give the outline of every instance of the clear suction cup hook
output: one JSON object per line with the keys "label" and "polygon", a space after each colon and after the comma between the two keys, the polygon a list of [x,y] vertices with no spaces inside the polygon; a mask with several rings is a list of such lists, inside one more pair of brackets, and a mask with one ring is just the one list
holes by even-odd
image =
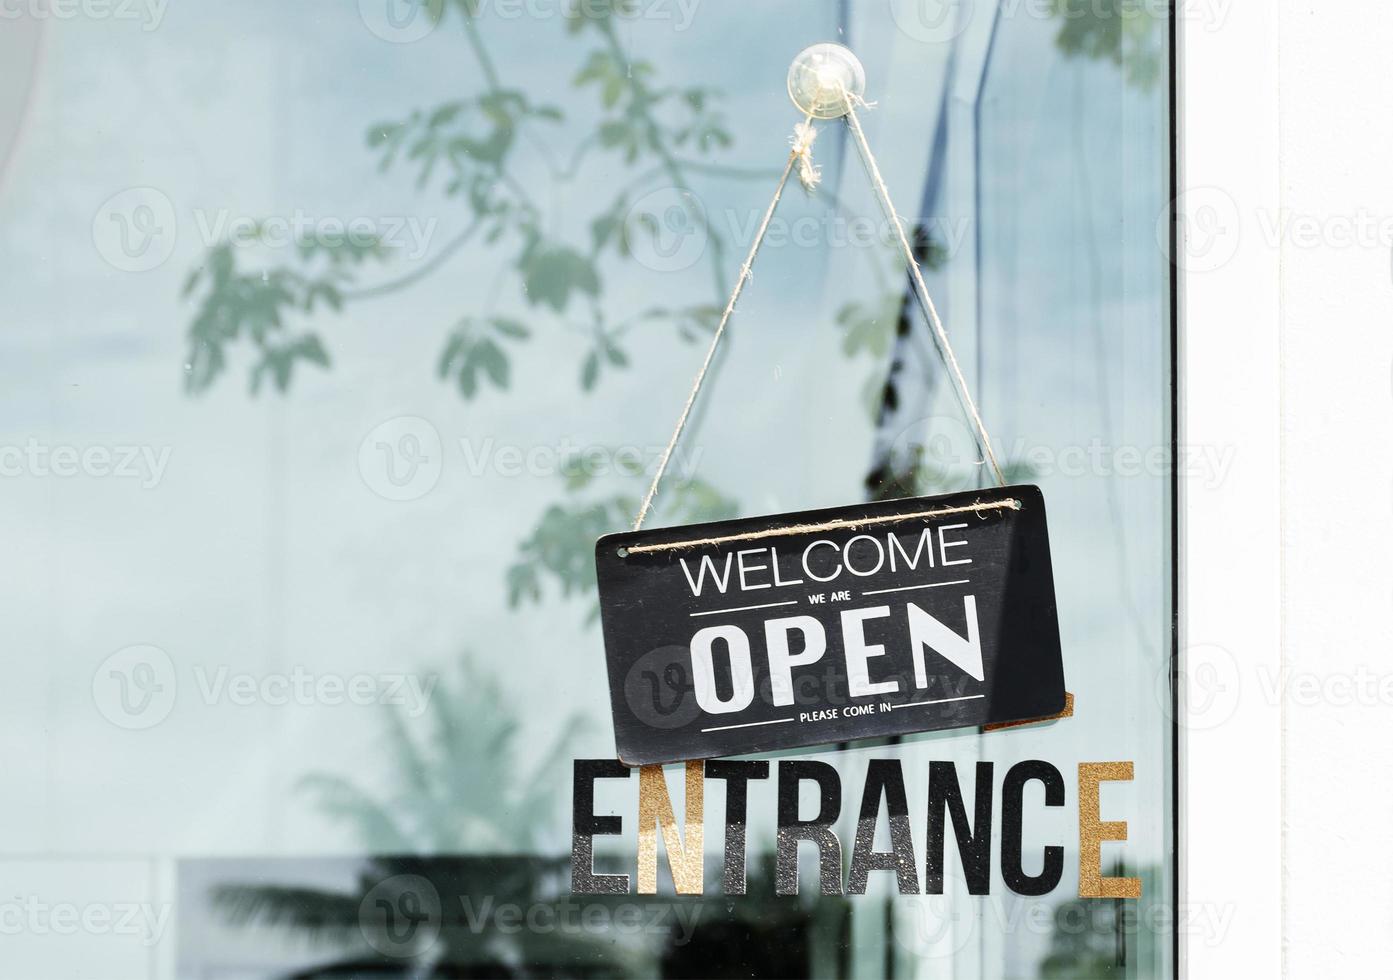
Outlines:
{"label": "clear suction cup hook", "polygon": [[849,108],[847,95],[860,99],[864,94],[866,82],[864,69],[858,58],[846,47],[833,43],[819,43],[806,48],[796,56],[791,65],[788,76],[788,92],[794,104],[803,112],[819,119],[833,119],[844,115]]}

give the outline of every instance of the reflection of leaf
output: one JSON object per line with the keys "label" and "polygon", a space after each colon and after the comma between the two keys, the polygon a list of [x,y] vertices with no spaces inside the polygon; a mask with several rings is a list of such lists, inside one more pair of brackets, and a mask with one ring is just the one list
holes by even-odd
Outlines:
{"label": "reflection of leaf", "polygon": [[[534,102],[528,91],[504,84],[479,30],[480,0],[409,0],[434,24],[449,14],[460,17],[485,83],[477,93],[416,108],[400,118],[383,118],[366,128],[366,144],[383,172],[403,168],[421,189],[433,184],[468,207],[474,219],[462,241],[476,232],[487,246],[515,237],[522,244],[513,262],[527,303],[564,314],[578,297],[599,298],[603,288],[598,261],[610,249],[620,258],[631,258],[626,222],[635,187],[627,187],[588,221],[589,243],[584,251],[543,232],[544,216],[531,191],[535,176],[523,177],[514,158],[523,146],[535,148],[555,184],[571,181],[590,148],[610,148],[632,163],[644,156],[656,157],[676,189],[690,196],[689,163],[675,155],[678,148],[707,152],[729,146],[732,138],[715,111],[720,91],[704,86],[657,85],[655,64],[633,59],[618,35],[614,18],[638,13],[641,0],[593,0],[566,13],[571,33],[590,31],[599,41],[574,76],[575,87],[599,94],[600,111],[571,154],[568,167],[540,135],[568,118],[556,104]],[[298,364],[328,365],[328,353],[317,334],[305,334],[288,342],[271,337],[287,329],[289,314],[341,309],[348,302],[414,285],[458,247],[453,242],[419,269],[390,283],[356,289],[353,271],[365,261],[388,254],[379,240],[349,241],[330,245],[313,240],[297,243],[298,265],[241,273],[226,242],[210,249],[204,267],[193,271],[184,284],[185,297],[200,297],[202,305],[190,331],[185,383],[189,391],[204,391],[227,369],[229,347],[250,342],[256,349],[252,383],[258,391],[269,379],[277,390],[288,390]],[[504,340],[520,338],[499,326],[494,338],[450,338],[440,359],[442,375],[453,376],[465,397],[473,397],[484,384],[508,388],[512,372]],[[610,328],[580,364],[582,388],[593,391],[605,370],[627,368],[630,354],[617,341],[647,315]],[[711,331],[718,313],[709,305],[665,312],[685,341]],[[713,264],[718,266],[722,243],[708,226]]]}
{"label": "reflection of leaf", "polygon": [[[602,500],[574,505],[551,505],[545,512],[530,536],[520,544],[518,560],[509,572],[509,581],[539,583],[544,575],[559,585],[563,597],[593,592],[595,586],[594,543],[598,537],[623,528],[637,508],[637,501],[627,497],[616,496]],[[512,604],[517,605],[524,598],[540,600],[539,584],[530,595],[519,594]]]}
{"label": "reflection of leaf", "polygon": [[733,138],[723,125],[720,116],[707,110],[707,105],[716,92],[710,89],[692,88],[683,93],[683,101],[692,114],[686,125],[678,127],[674,132],[674,140],[679,146],[691,144],[704,153],[727,148],[733,143]]}
{"label": "reflection of leaf", "polygon": [[330,365],[329,358],[318,337],[311,334],[304,336],[284,345],[264,347],[261,360],[254,367],[251,379],[251,390],[253,394],[258,392],[265,375],[270,374],[278,391],[284,393],[288,388],[296,361],[304,361],[326,368]]}
{"label": "reflection of leaf", "polygon": [[498,317],[481,320],[467,317],[459,323],[447,342],[438,362],[437,373],[443,379],[453,376],[462,396],[468,401],[478,393],[482,373],[498,389],[507,390],[511,379],[511,365],[505,348],[492,334],[514,341],[526,340],[530,335],[528,329],[516,320]]}
{"label": "reflection of leaf", "polygon": [[527,339],[530,335],[529,330],[518,321],[506,318],[492,318],[490,322],[497,331],[513,339]]}
{"label": "reflection of leaf", "polygon": [[499,182],[522,127],[528,119],[556,123],[565,117],[552,105],[534,105],[522,90],[497,88],[469,100],[450,100],[430,110],[416,110],[402,121],[377,123],[368,129],[367,144],[381,154],[379,169],[385,172],[398,162],[401,154],[417,168],[417,187],[425,187],[443,164],[448,176],[444,191],[450,196],[464,196],[478,216],[499,219],[529,214],[531,205],[517,195],[517,186]]}
{"label": "reflection of leaf", "polygon": [[380,253],[370,245],[344,243],[342,252],[318,242],[300,245],[305,257],[328,255],[329,269],[315,277],[285,267],[246,271],[238,269],[238,250],[226,241],[210,249],[205,265],[193,271],[184,284],[185,297],[201,295],[199,308],[188,330],[189,350],[186,360],[185,386],[190,393],[206,390],[227,367],[226,347],[238,340],[249,340],[258,353],[251,377],[251,389],[255,394],[269,375],[278,391],[288,390],[295,366],[301,362],[327,368],[331,360],[320,338],[311,332],[285,341],[288,319],[297,312],[312,313],[321,304],[336,310],[342,305],[341,285],[352,280],[348,267]]}
{"label": "reflection of leaf", "polygon": [[899,315],[901,297],[892,293],[871,304],[853,300],[843,305],[836,315],[836,322],[843,329],[842,350],[846,356],[853,357],[865,350],[878,360],[884,358],[888,352]]}
{"label": "reflection of leaf", "polygon": [[603,475],[615,474],[627,477],[636,477],[644,474],[645,468],[642,455],[632,449],[614,448],[602,450],[598,447],[592,447],[586,451],[565,457],[560,464],[559,471],[565,481],[567,492],[574,492],[589,486],[597,478]]}
{"label": "reflection of leaf", "polygon": [[569,32],[577,33],[589,27],[602,31],[612,30],[611,21],[617,17],[632,17],[638,13],[640,0],[587,0],[587,2],[566,5]]}
{"label": "reflection of leaf", "polygon": [[583,359],[581,375],[581,386],[583,390],[588,392],[593,390],[598,379],[599,369],[599,359],[596,352],[592,351]]}
{"label": "reflection of leaf", "polygon": [[666,500],[662,501],[661,513],[664,520],[684,524],[703,522],[730,520],[738,516],[738,506],[734,500],[726,496],[711,484],[697,478],[673,484]]}
{"label": "reflection of leaf", "polygon": [[677,329],[679,335],[684,341],[691,342],[714,333],[719,321],[722,311],[719,307],[707,304],[700,304],[693,306],[675,309],[663,307],[650,308],[640,315],[639,320],[650,322],[666,320],[672,322]]}
{"label": "reflection of leaf", "polygon": [[[600,536],[629,528],[639,501],[623,494],[574,503],[551,505],[531,533],[519,546],[518,558],[508,571],[509,604],[515,608],[525,602],[542,602],[544,580],[551,580],[559,589],[563,599],[576,595],[591,595],[587,620],[593,620],[599,611],[593,597],[595,593],[594,545]],[[733,519],[738,513],[737,503],[704,481],[694,479],[665,485],[656,500],[655,523],[680,524]],[[590,487],[595,476],[578,460],[562,466],[568,491],[574,492]],[[621,455],[614,452],[615,468],[628,477],[647,477],[643,469],[621,461]]]}
{"label": "reflection of leaf", "polygon": [[614,369],[623,369],[629,366],[629,357],[617,344],[615,336],[604,332],[603,328],[598,328],[596,334],[595,347],[583,358],[580,381],[582,390],[589,392],[594,389],[599,380],[601,371],[606,365]]}
{"label": "reflection of leaf", "polygon": [[542,597],[541,588],[537,566],[529,564],[516,564],[509,567],[506,576],[509,606],[515,608],[525,601],[540,602]]}
{"label": "reflection of leaf", "polygon": [[627,367],[629,363],[628,357],[610,338],[602,337],[600,343],[606,358],[611,365],[620,368]]}
{"label": "reflection of leaf", "polygon": [[677,148],[694,148],[703,154],[728,147],[734,143],[720,116],[709,107],[717,94],[716,89],[697,87],[681,90],[674,88],[654,89],[646,81],[657,73],[652,63],[629,59],[617,44],[612,28],[605,24],[600,28],[609,44],[608,48],[594,51],[573,81],[577,88],[593,85],[598,89],[602,109],[617,112],[601,124],[596,134],[600,146],[619,151],[627,163],[633,164],[645,153],[655,154],[668,166],[672,166],[672,153],[666,142]]}
{"label": "reflection of leaf", "polygon": [[572,82],[578,89],[594,83],[598,86],[604,109],[611,109],[617,106],[626,93],[633,95],[640,91],[644,81],[655,73],[654,65],[645,61],[623,62],[608,50],[595,50]]}
{"label": "reflection of leaf", "polygon": [[596,254],[601,253],[612,240],[620,256],[628,256],[627,236],[622,233],[629,203],[627,195],[621,194],[609,208],[591,221],[592,252]]}
{"label": "reflection of leaf", "polygon": [[1144,89],[1154,86],[1161,74],[1165,54],[1163,50],[1165,18],[1145,5],[1126,0],[1052,0],[1054,15],[1062,21],[1055,43],[1068,56],[1106,60],[1123,67],[1127,82]]}
{"label": "reflection of leaf", "polygon": [[519,269],[523,276],[525,293],[532,304],[544,304],[559,312],[565,310],[573,292],[579,291],[593,297],[600,293],[600,280],[593,263],[585,256],[566,246],[545,244],[539,242],[525,250],[519,262]]}
{"label": "reflection of leaf", "polygon": [[642,133],[629,119],[620,119],[604,123],[599,130],[600,144],[606,148],[622,150],[626,162],[633,163],[638,157],[642,144]]}

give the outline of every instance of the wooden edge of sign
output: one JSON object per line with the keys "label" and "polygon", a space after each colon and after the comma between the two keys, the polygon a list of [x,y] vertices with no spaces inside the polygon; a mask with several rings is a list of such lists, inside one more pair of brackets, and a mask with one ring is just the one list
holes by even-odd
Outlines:
{"label": "wooden edge of sign", "polygon": [[1009,722],[989,724],[982,727],[984,732],[992,732],[1055,721],[1060,719],[1072,717],[1074,713],[1075,699],[1073,694],[1066,692],[1064,708],[1056,714],[1042,717]]}

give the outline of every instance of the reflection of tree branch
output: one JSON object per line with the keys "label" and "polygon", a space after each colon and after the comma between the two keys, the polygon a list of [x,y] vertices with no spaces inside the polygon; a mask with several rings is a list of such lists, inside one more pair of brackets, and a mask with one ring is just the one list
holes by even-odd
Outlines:
{"label": "reflection of tree branch", "polygon": [[346,299],[364,299],[391,293],[414,284],[433,272],[447,259],[454,254],[475,235],[482,223],[482,218],[476,217],[472,223],[462,232],[443,246],[437,253],[412,272],[395,280],[363,288],[342,291],[342,296]]}
{"label": "reflection of tree branch", "polygon": [[[550,145],[540,121],[564,122],[564,113],[554,105],[534,105],[525,91],[511,87],[488,43],[473,0],[456,0],[463,14],[461,32],[479,72],[471,96],[412,111],[407,118],[369,128],[368,145],[381,151],[380,171],[400,160],[413,171],[418,188],[426,186],[438,166],[445,168],[445,196],[466,198],[471,208],[470,224],[433,253],[397,270],[383,270],[385,281],[362,283],[359,268],[367,257],[380,258],[386,252],[319,249],[296,257],[305,265],[321,254],[328,256],[330,271],[313,280],[291,265],[257,276],[237,272],[233,254],[225,249],[204,264],[219,274],[195,272],[187,281],[185,296],[202,287],[207,294],[189,331],[203,368],[190,390],[206,388],[226,365],[225,348],[250,337],[271,362],[258,365],[253,379],[272,369],[281,391],[289,385],[292,366],[304,360],[327,368],[330,356],[314,333],[277,346],[264,339],[290,316],[312,314],[318,304],[340,309],[344,303],[399,293],[428,279],[471,243],[520,235],[520,250],[505,260],[502,274],[491,278],[485,308],[492,308],[498,290],[517,281],[506,273],[511,267],[523,276],[522,293],[529,306],[562,314],[575,299],[588,304],[594,345],[581,375],[583,390],[590,390],[598,373],[590,363],[622,369],[629,355],[613,341],[634,322],[610,325],[598,300],[604,287],[596,263],[625,219],[626,196],[662,180],[693,201],[693,175],[743,179],[763,174],[763,170],[678,158],[690,139],[695,154],[730,145],[731,139],[703,105],[714,90],[660,85],[647,61],[627,58],[613,25],[606,20],[596,31],[604,36],[591,60],[605,62],[601,102],[605,111],[618,107],[617,118],[603,112],[600,129],[581,135],[570,148]],[[591,216],[591,248],[570,244],[544,227],[555,206],[557,188],[575,182],[596,149],[625,142],[629,162],[644,155],[643,168],[604,212]],[[507,387],[508,359],[493,332],[515,340],[529,336],[515,320],[501,326],[489,318],[465,317],[486,324],[482,339],[457,326],[450,339],[449,369],[458,368],[462,393],[470,399],[481,369],[501,387]],[[692,222],[708,235],[707,252],[717,297],[724,296],[727,239],[704,212],[691,208]],[[686,341],[703,331],[711,306],[648,309],[633,321],[671,320]],[[524,146],[551,178],[533,184],[517,176],[508,166]],[[686,126],[668,122],[669,99],[690,102],[694,118]],[[487,126],[479,133],[469,115],[456,124],[460,113],[481,114]],[[631,257],[625,241],[616,248],[621,257]],[[588,68],[574,84],[586,84]]]}
{"label": "reflection of tree branch", "polygon": [[496,91],[501,89],[501,77],[479,34],[474,17],[466,14],[463,18],[465,36],[472,50],[490,88]]}
{"label": "reflection of tree branch", "polygon": [[776,168],[743,167],[720,164],[686,158],[674,158],[681,167],[692,171],[718,177],[728,177],[740,179],[755,179],[773,181],[778,180],[782,172]]}
{"label": "reflection of tree branch", "polygon": [[557,179],[568,181],[574,178],[578,172],[585,156],[599,144],[598,134],[592,132],[579,142],[573,151],[571,158],[566,168],[557,173]]}
{"label": "reflection of tree branch", "polygon": [[[609,22],[604,20],[599,26],[611,55],[627,74],[633,95],[632,111],[636,120],[641,123],[653,150],[662,163],[664,171],[672,181],[675,188],[689,194],[693,193],[681,163],[666,144],[661,128],[651,110],[656,96],[643,81],[641,73],[634,72],[632,63]],[[710,261],[716,295],[721,296],[725,289],[724,243],[702,215],[710,241]]]}
{"label": "reflection of tree branch", "polygon": [[[756,179],[774,181],[780,177],[780,171],[748,167],[728,166],[680,158],[675,158],[678,165],[687,170],[713,176],[734,179]],[[661,164],[643,172],[630,180],[616,197],[616,201],[642,187],[655,177],[669,172],[667,165]],[[843,216],[850,215],[836,194],[824,187],[818,186],[809,192],[814,196],[822,199]]]}
{"label": "reflection of tree branch", "polygon": [[[501,77],[480,35],[474,16],[466,13],[464,17],[464,34],[484,76],[490,93],[499,95],[503,90]],[[501,164],[497,168],[498,179],[511,189],[539,220],[542,213],[524,186],[504,170]],[[549,148],[533,134],[525,119],[518,123],[518,129],[533,147],[542,155],[554,176],[558,171]]]}
{"label": "reflection of tree branch", "polygon": [[612,208],[628,194],[637,190],[656,177],[666,173],[666,168],[660,165],[649,169],[629,180],[615,197],[615,203]]}
{"label": "reflection of tree branch", "polygon": [[497,170],[496,176],[499,181],[516,195],[522,205],[529,210],[534,218],[540,221],[542,217],[542,212],[524,185],[500,167]]}

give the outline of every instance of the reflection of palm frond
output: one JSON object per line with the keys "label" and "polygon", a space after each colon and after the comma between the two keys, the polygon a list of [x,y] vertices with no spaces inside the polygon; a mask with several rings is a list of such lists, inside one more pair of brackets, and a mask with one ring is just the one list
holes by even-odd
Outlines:
{"label": "reflection of palm frond", "polygon": [[[304,976],[336,975],[507,976],[512,965],[523,963],[562,967],[579,975],[640,976],[651,969],[653,952],[644,942],[616,946],[611,937],[580,930],[499,929],[493,917],[505,909],[563,908],[566,902],[558,897],[569,866],[567,859],[520,856],[441,857],[403,856],[371,858],[363,867],[354,888],[340,892],[290,886],[241,883],[224,884],[213,889],[213,904],[233,926],[284,931],[304,940],[310,947],[327,947],[364,960],[358,964],[337,961]],[[415,952],[384,953],[384,940],[396,943],[378,911],[378,900],[413,890],[438,933],[428,947]],[[364,973],[350,972],[356,964]]]}
{"label": "reflection of palm frond", "polygon": [[[390,713],[383,740],[394,768],[391,780],[380,798],[339,775],[313,774],[299,784],[327,817],[350,826],[369,850],[393,849],[396,856],[375,856],[362,863],[357,882],[339,891],[256,882],[228,882],[213,889],[213,905],[231,926],[279,932],[345,957],[299,976],[416,976],[437,979],[460,976],[510,976],[520,969],[539,975],[609,976],[688,975],[695,968],[710,976],[805,974],[815,962],[835,955],[835,941],[824,951],[817,936],[841,936],[849,910],[844,898],[770,904],[774,878],[773,855],[763,854],[751,868],[749,894],[685,900],[701,928],[680,939],[671,922],[633,937],[597,932],[583,921],[568,928],[501,928],[503,910],[550,908],[552,921],[564,914],[579,915],[576,900],[565,896],[570,858],[533,856],[554,806],[553,787],[565,784],[550,770],[567,760],[566,745],[583,725],[579,717],[569,719],[531,772],[517,765],[519,728],[497,681],[466,658],[457,677],[436,684],[426,715],[414,720]],[[382,899],[409,889],[429,897],[439,935],[425,948],[391,957],[380,953],[389,934],[378,910]],[[584,897],[586,913],[608,906],[607,916],[646,903],[627,895]],[[440,856],[484,848],[514,851],[514,855]]]}
{"label": "reflection of palm frond", "polygon": [[313,774],[303,778],[298,785],[301,790],[312,795],[319,810],[332,819],[355,826],[361,843],[365,848],[392,853],[401,853],[411,850],[409,842],[391,814],[374,799],[344,778],[326,774]]}
{"label": "reflection of palm frond", "polygon": [[537,850],[553,812],[558,765],[567,761],[566,746],[585,725],[578,715],[568,719],[533,771],[525,771],[517,758],[521,728],[497,679],[465,657],[455,678],[436,682],[424,716],[414,721],[398,710],[387,713],[383,741],[392,765],[387,790],[379,797],[339,774],[315,773],[302,778],[298,786],[330,820],[349,826],[367,852],[402,856],[372,858],[363,866],[356,888],[342,892],[274,884],[228,883],[213,888],[212,903],[230,925],[288,932],[311,944],[357,953],[370,952],[363,903],[379,886],[405,875],[426,879],[450,914],[442,924],[441,948],[447,964],[483,964],[490,968],[540,955],[539,941],[560,959],[591,963],[598,972],[615,973],[621,961],[635,960],[636,951],[618,952],[589,935],[501,936],[497,930],[471,930],[458,923],[457,912],[465,898],[524,906],[552,901],[569,866],[565,860],[524,857],[449,858],[441,855],[483,851],[523,853]]}
{"label": "reflection of palm frond", "polygon": [[212,893],[213,904],[232,926],[293,931],[313,945],[345,947],[359,937],[357,927],[360,900],[350,895],[292,886],[233,884],[216,885]]}
{"label": "reflection of palm frond", "polygon": [[524,773],[517,757],[519,726],[496,679],[465,658],[455,681],[437,683],[417,731],[400,712],[391,712],[386,719],[384,742],[392,763],[391,780],[384,798],[377,798],[343,775],[316,773],[301,779],[298,789],[310,795],[322,814],[351,826],[365,850],[380,853],[457,853],[482,850],[522,852],[535,849],[546,831],[558,778],[555,767],[566,759],[564,748],[584,727],[585,721],[576,715],[568,719],[534,771]]}

